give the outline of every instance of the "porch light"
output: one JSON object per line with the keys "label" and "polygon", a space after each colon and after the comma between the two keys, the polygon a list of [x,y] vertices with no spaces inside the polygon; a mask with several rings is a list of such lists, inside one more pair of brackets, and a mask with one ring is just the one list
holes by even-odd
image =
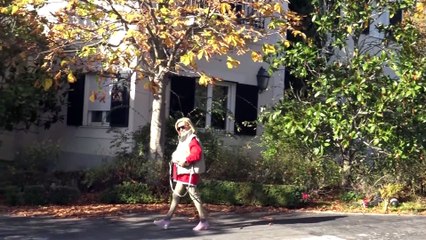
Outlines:
{"label": "porch light", "polygon": [[266,90],[268,86],[268,84],[270,77],[267,71],[262,67],[260,67],[256,76],[257,77],[257,81],[259,90],[259,92],[262,92]]}

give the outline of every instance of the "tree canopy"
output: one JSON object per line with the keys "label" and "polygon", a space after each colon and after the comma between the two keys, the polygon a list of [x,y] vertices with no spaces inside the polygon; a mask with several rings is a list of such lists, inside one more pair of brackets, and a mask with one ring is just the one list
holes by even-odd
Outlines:
{"label": "tree canopy", "polygon": [[[426,114],[424,105],[426,101],[426,55],[419,48],[423,39],[418,27],[410,16],[414,16],[416,9],[416,1],[366,1],[361,4],[355,1],[338,0],[334,1],[322,1],[314,0],[309,2],[314,10],[305,17],[315,30],[306,41],[300,39],[288,45],[276,45],[284,54],[270,56],[270,63],[276,68],[284,64],[289,71],[290,75],[303,81],[306,86],[302,89],[288,88],[285,99],[266,114],[264,119],[267,131],[265,140],[272,139],[296,139],[305,145],[315,155],[335,159],[341,168],[343,186],[373,185],[379,181],[400,181],[417,190],[425,183]],[[416,18],[421,18],[421,14],[417,12]],[[417,10],[422,9],[417,4]]]}
{"label": "tree canopy", "polygon": [[31,125],[35,125],[49,127],[51,123],[60,120],[60,115],[61,107],[60,96],[57,91],[61,84],[54,87],[52,82],[45,71],[40,68],[43,59],[42,52],[47,50],[48,41],[43,33],[43,23],[35,11],[20,8],[10,3],[13,1],[0,1],[0,47],[0,129],[12,130],[17,129],[28,129]]}

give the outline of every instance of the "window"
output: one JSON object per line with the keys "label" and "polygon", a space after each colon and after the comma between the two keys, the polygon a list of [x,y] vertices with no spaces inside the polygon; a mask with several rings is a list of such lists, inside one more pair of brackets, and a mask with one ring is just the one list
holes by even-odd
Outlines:
{"label": "window", "polygon": [[[129,104],[129,95],[127,83],[123,80],[114,78],[102,78],[94,74],[79,75],[76,83],[70,84],[70,89],[68,93],[67,125],[80,126],[97,126],[126,127],[128,126]],[[90,96],[93,95],[95,99],[90,100]]]}
{"label": "window", "polygon": [[[214,85],[210,85],[206,87],[200,86],[196,86],[195,91],[195,95],[194,99],[195,103],[194,107],[194,111],[197,115],[193,117],[195,121],[199,123],[199,127],[207,128],[211,128],[220,130],[224,130],[228,132],[232,132],[233,119],[232,114],[234,107],[234,101],[232,100],[235,93],[235,84],[231,83],[222,83],[224,82]],[[205,112],[205,114],[201,113]]]}
{"label": "window", "polygon": [[87,107],[87,114],[83,113],[83,124],[91,126],[109,126],[109,117],[111,105],[111,97],[112,85],[112,81],[109,79],[104,79],[96,75],[86,75],[86,80],[85,89],[86,87],[85,95],[90,97],[91,96],[95,96],[95,99],[90,100],[86,101]]}
{"label": "window", "polygon": [[[256,125],[252,123],[257,119],[257,112],[258,90],[257,86],[253,86],[228,82],[220,82],[214,85],[210,85],[206,87],[197,85],[195,78],[181,77],[173,77],[171,83],[170,114],[176,118],[184,116],[190,117],[196,126],[202,128],[211,128],[237,134],[248,135],[256,135]],[[251,121],[251,125],[246,123]]]}

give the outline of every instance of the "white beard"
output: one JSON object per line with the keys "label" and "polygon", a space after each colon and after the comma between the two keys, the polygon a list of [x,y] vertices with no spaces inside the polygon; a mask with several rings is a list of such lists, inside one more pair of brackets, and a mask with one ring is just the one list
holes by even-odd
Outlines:
{"label": "white beard", "polygon": [[191,129],[187,130],[183,130],[179,133],[181,133],[179,137],[179,141],[182,142],[186,140],[189,136],[193,134],[193,130]]}

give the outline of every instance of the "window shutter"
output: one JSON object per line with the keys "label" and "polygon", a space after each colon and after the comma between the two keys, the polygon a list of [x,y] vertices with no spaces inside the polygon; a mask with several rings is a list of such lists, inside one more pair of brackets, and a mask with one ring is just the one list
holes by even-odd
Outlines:
{"label": "window shutter", "polygon": [[118,83],[113,85],[111,93],[111,107],[109,117],[111,127],[128,127],[129,117],[129,91],[127,86],[125,86],[125,83]]}
{"label": "window shutter", "polygon": [[195,78],[178,76],[176,76],[171,78],[171,82],[170,105],[170,115],[175,118],[179,118],[183,116],[187,116],[194,109],[195,99],[195,87],[196,85]]}
{"label": "window shutter", "polygon": [[398,9],[400,10],[397,10],[393,16],[389,19],[389,24],[392,25],[396,25],[402,22],[403,18],[403,13],[402,9]]}
{"label": "window shutter", "polygon": [[84,97],[85,75],[81,74],[77,76],[77,81],[69,84],[68,98],[67,111],[67,125],[74,126],[80,126],[82,125],[83,115]]}
{"label": "window shutter", "polygon": [[[255,122],[257,118],[258,93],[258,86],[254,86],[242,84],[237,84],[236,94],[235,111],[235,125],[234,130],[235,134],[240,135],[256,135],[256,124]],[[248,124],[244,122],[248,122]]]}

